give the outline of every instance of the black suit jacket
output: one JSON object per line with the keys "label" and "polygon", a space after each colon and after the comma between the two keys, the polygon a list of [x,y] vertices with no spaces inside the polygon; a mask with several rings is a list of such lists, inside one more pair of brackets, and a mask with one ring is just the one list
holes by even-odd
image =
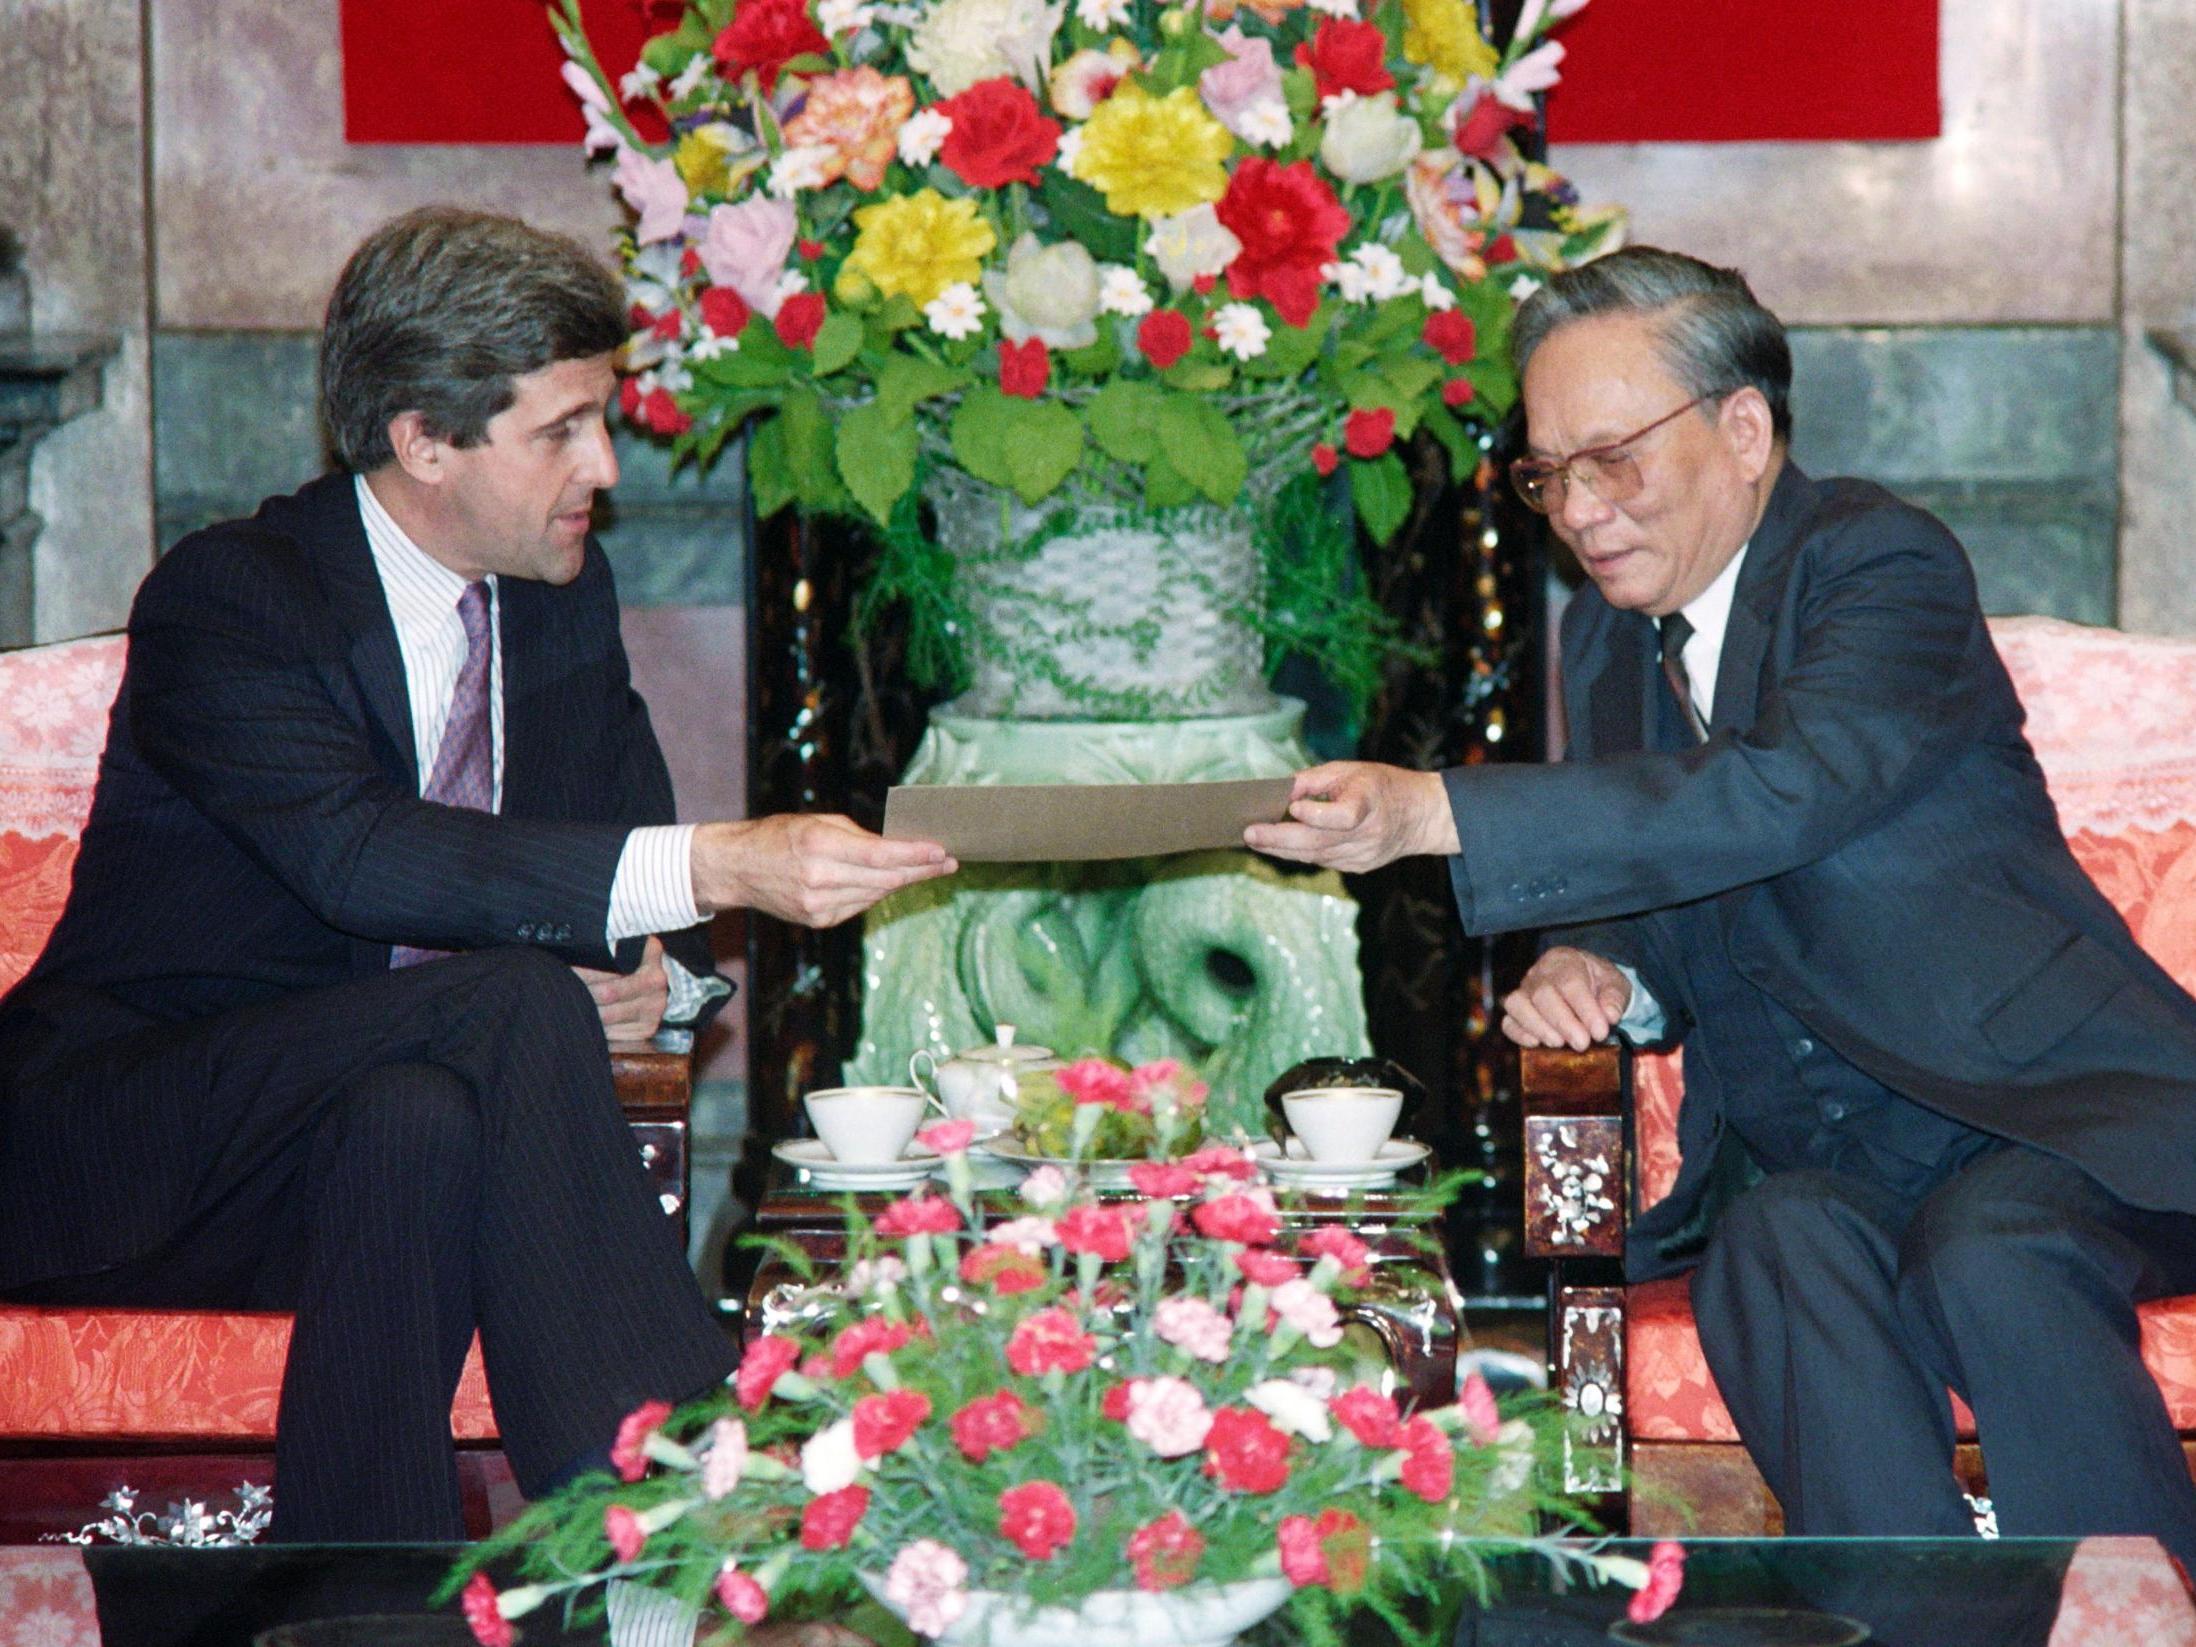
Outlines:
{"label": "black suit jacket", "polygon": [[[401,653],[356,505],[353,477],[338,473],[182,541],[147,575],[131,611],[128,656],[68,902],[44,953],[0,1009],[0,1058],[39,1059],[145,1023],[185,1021],[387,969],[393,942],[448,949],[532,944],[570,962],[632,970],[642,941],[605,945],[609,889],[629,829],[673,820],[672,787],[644,705],[630,687],[610,566],[593,542],[572,585],[500,579],[505,734],[503,810],[498,816],[421,801]],[[704,928],[667,936],[667,947],[697,974],[712,970]]]}
{"label": "black suit jacket", "polygon": [[[1562,653],[1570,758],[1556,766],[1479,766],[1445,774],[1462,844],[1452,876],[1465,926],[1477,932],[1593,923],[1565,939],[1635,965],[1682,1035],[1692,1028],[1688,985],[1654,912],[1709,900],[1733,967],[1859,1068],[1891,1089],[1968,1124],[2069,1157],[2136,1206],[2196,1212],[2196,1004],[2143,952],[2071,855],[2022,727],[2022,709],[1988,636],[1963,550],[1941,523],[1861,481],[1814,482],[1787,462],[1742,566],[1722,653],[1708,742],[1682,753],[1651,753],[1659,664],[1653,622],[1582,590],[1565,617]],[[1680,1133],[1685,1163],[1673,1195],[1634,1225],[1631,1266],[1641,1276],[1674,1268],[1696,1243],[1723,1139],[1719,1095],[1690,1062]]]}

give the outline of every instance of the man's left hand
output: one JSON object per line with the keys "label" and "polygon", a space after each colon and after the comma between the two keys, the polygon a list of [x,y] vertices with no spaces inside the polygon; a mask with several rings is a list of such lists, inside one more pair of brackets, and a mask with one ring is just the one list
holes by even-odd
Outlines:
{"label": "man's left hand", "polygon": [[576,966],[572,969],[588,987],[597,1004],[607,1041],[617,1045],[647,1041],[660,1026],[669,993],[661,940],[651,935],[646,941],[642,962],[636,971],[628,975]]}
{"label": "man's left hand", "polygon": [[1368,762],[1334,762],[1300,771],[1293,780],[1288,822],[1248,826],[1244,845],[1269,856],[1362,874],[1409,854],[1453,855],[1460,849],[1455,824],[1441,776]]}

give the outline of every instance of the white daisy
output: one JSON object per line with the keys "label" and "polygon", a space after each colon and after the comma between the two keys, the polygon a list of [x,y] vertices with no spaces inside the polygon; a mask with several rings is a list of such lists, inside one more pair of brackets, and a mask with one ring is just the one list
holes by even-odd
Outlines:
{"label": "white daisy", "polygon": [[1054,164],[1062,173],[1071,177],[1075,175],[1075,165],[1086,134],[1083,127],[1076,126],[1071,128],[1059,139]]}
{"label": "white daisy", "polygon": [[1258,146],[1277,148],[1287,146],[1293,139],[1293,122],[1284,102],[1277,99],[1253,104],[1238,117],[1238,134],[1246,141]]}
{"label": "white daisy", "polygon": [[1542,288],[1542,282],[1529,275],[1520,274],[1508,287],[1509,295],[1517,302],[1522,303]]}
{"label": "white daisy", "polygon": [[966,339],[982,329],[985,306],[975,287],[967,282],[955,282],[922,308],[931,331],[955,341]]}
{"label": "white daisy", "polygon": [[1412,292],[1418,283],[1408,274],[1396,253],[1385,245],[1369,244],[1359,247],[1353,254],[1353,259],[1366,273],[1369,296],[1375,301],[1384,301]]}
{"label": "white daisy", "polygon": [[1101,32],[1126,26],[1130,20],[1132,0],[1076,0],[1076,15],[1081,22],[1093,30]]}
{"label": "white daisy", "polygon": [[1359,17],[1359,9],[1356,0],[1306,0],[1311,9],[1339,19],[1354,20]]}
{"label": "white daisy", "polygon": [[619,86],[620,96],[628,101],[643,97],[654,91],[661,81],[661,75],[651,66],[642,61],[620,79]]}
{"label": "white daisy", "polygon": [[1419,286],[1421,299],[1427,309],[1434,312],[1446,311],[1456,306],[1457,298],[1450,288],[1430,271],[1420,278]]}
{"label": "white daisy", "polygon": [[692,96],[709,76],[714,66],[712,54],[706,49],[697,53],[668,87],[669,100],[675,103]]}
{"label": "white daisy", "polygon": [[1229,303],[1219,309],[1213,320],[1215,339],[1220,349],[1241,361],[1248,361],[1263,355],[1271,338],[1271,330],[1257,309],[1251,303]]}
{"label": "white daisy", "polygon": [[818,25],[826,35],[835,38],[841,34],[867,27],[873,20],[874,8],[860,0],[819,0],[816,13]]}
{"label": "white daisy", "polygon": [[1134,317],[1148,313],[1154,306],[1152,297],[1135,271],[1125,265],[1100,265],[1099,309],[1105,313]]}
{"label": "white daisy", "polygon": [[771,166],[767,187],[772,196],[789,199],[800,192],[821,187],[827,180],[826,166],[832,151],[823,145],[800,145],[786,149]]}
{"label": "white daisy", "polygon": [[1322,278],[1333,283],[1343,300],[1352,303],[1365,303],[1371,299],[1370,280],[1364,268],[1355,259],[1324,265],[1320,270]]}
{"label": "white daisy", "polygon": [[738,339],[734,336],[705,332],[686,348],[687,359],[701,361],[711,360],[737,351],[739,346]]}
{"label": "white daisy", "polygon": [[919,111],[906,120],[898,133],[897,144],[900,160],[911,168],[921,168],[931,164],[952,128],[951,118],[932,108]]}

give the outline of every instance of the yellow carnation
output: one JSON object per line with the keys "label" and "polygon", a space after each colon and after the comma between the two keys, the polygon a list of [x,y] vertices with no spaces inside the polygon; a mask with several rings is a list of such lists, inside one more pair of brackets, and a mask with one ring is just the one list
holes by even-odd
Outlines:
{"label": "yellow carnation", "polygon": [[1491,81],[1501,68],[1500,56],[1479,33],[1476,15],[1465,0],[1402,0],[1407,24],[1402,48],[1409,61],[1430,66],[1440,78],[1460,86],[1473,75]]}
{"label": "yellow carnation", "polygon": [[970,197],[949,200],[927,187],[911,195],[894,196],[857,210],[853,215],[859,234],[846,264],[864,274],[884,296],[905,295],[918,305],[925,305],[954,283],[976,284],[981,274],[981,259],[997,246],[996,234]]}
{"label": "yellow carnation", "polygon": [[1082,143],[1074,164],[1074,176],[1100,189],[1110,212],[1153,219],[1170,216],[1222,199],[1228,184],[1222,164],[1233,148],[1232,135],[1205,109],[1194,88],[1184,86],[1156,100],[1133,82],[1126,82],[1101,104],[1082,128]]}

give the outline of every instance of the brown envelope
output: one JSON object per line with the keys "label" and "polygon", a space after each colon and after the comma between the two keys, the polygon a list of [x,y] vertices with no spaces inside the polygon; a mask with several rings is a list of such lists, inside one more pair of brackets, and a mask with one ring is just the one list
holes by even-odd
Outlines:
{"label": "brown envelope", "polygon": [[883,830],[886,837],[936,841],[961,862],[1059,862],[1131,858],[1241,846],[1247,824],[1285,820],[1293,779],[1279,778],[1170,784],[1054,785],[914,785],[893,787],[888,794]]}

